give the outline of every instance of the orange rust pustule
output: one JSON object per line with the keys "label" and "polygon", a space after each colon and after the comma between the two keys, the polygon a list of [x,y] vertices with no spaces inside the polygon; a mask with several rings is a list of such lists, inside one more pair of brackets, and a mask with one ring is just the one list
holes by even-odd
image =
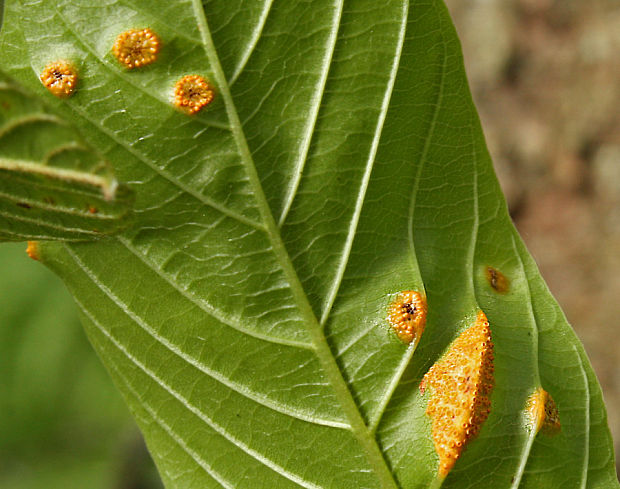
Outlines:
{"label": "orange rust pustule", "polygon": [[47,88],[50,93],[59,98],[65,98],[69,97],[74,93],[77,86],[78,78],[77,71],[73,65],[65,61],[60,60],[48,64],[41,73],[39,77],[43,85]]}
{"label": "orange rust pustule", "polygon": [[557,435],[561,430],[561,425],[557,405],[549,393],[540,387],[528,398],[527,407],[527,411],[530,423],[536,433],[541,432],[546,435]]}
{"label": "orange rust pustule", "polygon": [[420,339],[426,325],[427,306],[425,298],[419,293],[415,291],[410,290],[401,292],[393,303],[389,306],[388,313],[388,320],[392,328],[403,342],[408,344],[412,342],[417,343]]}
{"label": "orange rust pustule", "polygon": [[509,281],[507,277],[501,272],[497,269],[491,266],[487,266],[485,272],[487,280],[492,288],[496,291],[500,293],[504,293],[508,292],[509,288]]}
{"label": "orange rust pustule", "polygon": [[161,47],[161,41],[155,32],[148,27],[143,29],[132,29],[119,34],[114,43],[112,51],[117,60],[127,68],[132,69],[148,65],[156,61]]}
{"label": "orange rust pustule", "polygon": [[204,77],[197,75],[186,75],[176,82],[174,90],[174,106],[189,114],[195,114],[211,103],[215,95],[214,90]]}
{"label": "orange rust pustule", "polygon": [[39,245],[38,241],[28,241],[27,244],[26,252],[28,256],[32,259],[39,261],[40,261],[40,254]]}
{"label": "orange rust pustule", "polygon": [[439,475],[445,477],[453,467],[467,443],[476,437],[482,425],[488,417],[491,407],[490,396],[494,385],[493,348],[489,323],[484,313],[480,310],[474,325],[465,330],[454,342],[446,354],[428,370],[419,386],[422,395],[427,387],[432,393],[425,412],[432,419],[432,438],[439,457]]}

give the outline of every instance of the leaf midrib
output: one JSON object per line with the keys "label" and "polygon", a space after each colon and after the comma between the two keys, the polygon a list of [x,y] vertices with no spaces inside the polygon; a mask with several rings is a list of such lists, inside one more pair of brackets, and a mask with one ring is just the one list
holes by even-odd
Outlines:
{"label": "leaf midrib", "polygon": [[[258,230],[263,230],[263,225],[209,198],[185,184],[165,170],[157,166],[155,162],[151,160],[118,137],[102,125],[88,117],[84,111],[77,108],[76,104],[69,104],[70,109],[92,125],[133,156],[146,165],[161,177],[167,180],[181,190],[195,198],[200,202],[238,221],[246,224]],[[111,68],[109,64],[99,57],[97,53],[93,51],[89,45],[71,26],[64,17],[62,13],[56,8],[55,10],[62,22],[80,44],[103,66],[146,95],[150,96],[159,103],[164,103],[161,99],[155,97],[147,90],[136,84],[121,73]],[[230,127],[220,127],[199,119],[207,127],[212,126],[229,131]]]}
{"label": "leaf midrib", "polygon": [[305,321],[310,335],[316,347],[317,356],[351,425],[351,430],[366,455],[368,460],[383,489],[398,489],[398,484],[389,468],[374,436],[369,430],[354,400],[338,366],[325,337],[321,326],[313,311],[282,240],[276,223],[264,193],[230,90],[229,86],[212,39],[202,4],[199,0],[191,0],[206,54],[209,60],[218,89],[225,106],[234,139],[247,172],[249,181],[255,192],[256,202],[274,252],[288,280],[301,316]]}

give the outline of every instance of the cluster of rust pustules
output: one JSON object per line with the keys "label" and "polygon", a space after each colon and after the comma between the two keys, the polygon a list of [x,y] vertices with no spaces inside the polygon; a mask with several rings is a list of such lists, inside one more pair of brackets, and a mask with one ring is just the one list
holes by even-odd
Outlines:
{"label": "cluster of rust pustules", "polygon": [[[438,476],[445,479],[468,443],[476,437],[491,411],[491,396],[494,386],[494,349],[489,322],[483,311],[479,311],[473,325],[463,331],[454,341],[446,353],[425,374],[419,387],[421,393],[430,392],[426,413],[431,419],[431,435],[439,460]],[[426,299],[419,291],[407,290],[399,293],[388,308],[387,320],[399,339],[414,349],[420,340],[426,324],[427,306]],[[529,398],[526,408],[528,423],[536,433],[554,434],[560,431],[559,413],[556,404],[548,393],[539,387]],[[510,282],[500,271],[492,267],[487,267],[484,272],[492,290],[503,294],[508,292]]]}
{"label": "cluster of rust pustules", "polygon": [[[118,35],[111,50],[119,63],[129,70],[144,67],[157,61],[162,44],[158,35],[151,28],[131,29]],[[184,76],[175,83],[173,92],[172,103],[180,110],[188,114],[196,114],[211,103],[215,95],[214,89],[204,77],[194,74]],[[77,68],[71,62],[64,60],[57,60],[50,63],[44,68],[39,77],[44,86],[55,96],[61,98],[70,97],[77,89],[79,76]]]}

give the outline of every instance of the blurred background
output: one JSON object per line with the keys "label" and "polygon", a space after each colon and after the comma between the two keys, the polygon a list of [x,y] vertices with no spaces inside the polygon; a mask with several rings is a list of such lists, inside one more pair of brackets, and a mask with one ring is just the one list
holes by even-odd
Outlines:
{"label": "blurred background", "polygon": [[25,253],[25,243],[11,244],[1,243],[0,251],[0,489],[159,489],[163,488],[137,428],[120,396],[87,340],[78,318],[77,309],[63,283],[41,264],[29,259]]}
{"label": "blurred background", "polygon": [[585,347],[603,390],[616,452],[620,453],[620,49],[620,0],[446,0],[462,43],[466,68],[473,96],[481,118],[488,146],[513,219],[550,288]]}
{"label": "blurred background", "polygon": [[[586,348],[603,389],[616,448],[620,452],[620,300],[620,46],[620,1],[610,0],[447,0],[462,42],[467,71],[493,160],[514,220],[549,285]],[[76,308],[61,282],[44,267],[26,257],[24,244],[1,244],[0,255],[0,489],[158,489],[162,486],[129,412],[88,343],[78,321]]]}

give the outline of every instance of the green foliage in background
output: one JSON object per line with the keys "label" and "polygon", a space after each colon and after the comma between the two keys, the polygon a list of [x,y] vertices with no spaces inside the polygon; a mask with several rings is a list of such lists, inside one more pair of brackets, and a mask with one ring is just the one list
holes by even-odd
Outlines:
{"label": "green foliage in background", "polygon": [[[447,488],[618,488],[602,395],[583,349],[547,289],[511,223],[492,168],[464,74],[458,40],[442,2],[311,1],[171,0],[138,1],[8,0],[0,43],[2,70],[73,128],[135,194],[132,225],[117,234],[84,243],[43,242],[40,259],[63,278],[77,301],[89,337],[136,417],[168,488],[422,488],[434,483],[438,464],[425,411],[429,393],[419,394],[419,380],[482,308],[490,320],[495,346],[495,386],[491,415],[442,485]],[[402,344],[386,325],[386,308],[400,290],[425,291],[429,309],[427,328],[417,349]],[[120,31],[149,26],[164,40],[158,62],[128,72],[109,51]],[[216,99],[208,109],[193,117],[174,109],[170,101],[174,82],[186,74],[202,74],[215,86]],[[541,385],[559,405],[563,432],[555,437],[534,436],[523,415],[528,396]],[[77,93],[65,100],[54,99],[37,79],[45,64],[63,58],[77,66],[81,77]],[[501,270],[511,281],[507,294],[494,292],[484,275],[487,265]],[[76,211],[67,200],[62,229]],[[19,157],[45,165],[47,160],[26,154]],[[18,205],[7,218],[28,214]],[[87,230],[93,221],[82,220],[77,228]]]}
{"label": "green foliage in background", "polygon": [[0,487],[9,489],[65,489],[71,487],[95,489],[131,489],[136,482],[150,482],[152,488],[158,487],[148,461],[141,458],[139,439],[125,407],[83,334],[73,302],[60,280],[26,256],[24,244],[2,245],[0,255]]}

